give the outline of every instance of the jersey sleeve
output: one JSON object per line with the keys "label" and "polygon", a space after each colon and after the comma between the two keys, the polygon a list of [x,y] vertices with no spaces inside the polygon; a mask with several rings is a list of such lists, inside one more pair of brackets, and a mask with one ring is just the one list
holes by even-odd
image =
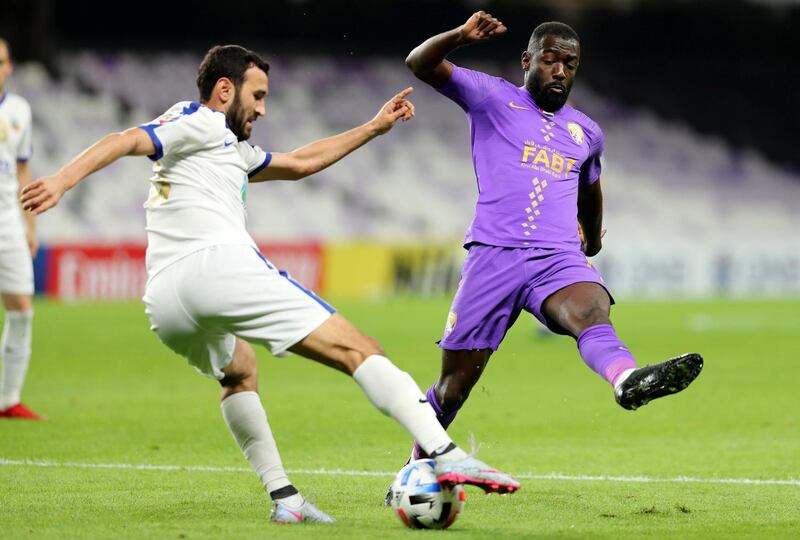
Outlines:
{"label": "jersey sleeve", "polygon": [[17,162],[26,162],[31,159],[33,150],[32,145],[32,117],[30,108],[27,108],[22,128],[21,135],[16,150]]}
{"label": "jersey sleeve", "polygon": [[598,128],[596,132],[590,141],[591,145],[589,155],[581,168],[579,179],[580,185],[590,185],[596,182],[601,177],[601,160],[604,149],[604,137],[602,133]]}
{"label": "jersey sleeve", "polygon": [[257,174],[263,169],[268,166],[272,158],[271,152],[267,152],[257,146],[253,146],[245,142],[240,142],[238,145],[238,150],[246,165],[248,173],[248,178],[251,178]]}
{"label": "jersey sleeve", "polygon": [[144,130],[150,137],[155,147],[155,153],[147,157],[154,161],[169,155],[191,152],[204,146],[208,143],[211,130],[203,120],[203,116],[197,113],[200,105],[194,102],[189,104],[179,104],[174,106],[162,115],[148,123],[142,124],[138,127]]}
{"label": "jersey sleeve", "polygon": [[486,98],[497,84],[497,78],[484,73],[460,67],[453,64],[451,77],[442,87],[437,89],[438,92],[457,103],[467,113]]}

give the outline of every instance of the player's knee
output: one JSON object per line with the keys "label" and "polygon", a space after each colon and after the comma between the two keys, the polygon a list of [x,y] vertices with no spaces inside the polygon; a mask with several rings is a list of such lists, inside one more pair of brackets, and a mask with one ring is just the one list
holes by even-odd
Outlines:
{"label": "player's knee", "polygon": [[593,303],[585,306],[576,306],[567,313],[566,319],[567,325],[565,325],[575,336],[587,328],[602,324],[609,324],[609,312],[608,308],[597,303]]}
{"label": "player's knee", "polygon": [[470,388],[456,377],[445,377],[437,383],[435,390],[437,401],[442,410],[446,412],[451,412],[460,408],[469,396]]}
{"label": "player's knee", "polygon": [[231,363],[222,370],[224,376],[220,381],[221,386],[230,393],[245,391],[256,391],[257,387],[257,367],[255,351],[248,343],[238,339]]}
{"label": "player's knee", "polygon": [[371,356],[385,356],[384,350],[376,340],[368,338],[370,342],[362,346],[355,348],[349,348],[343,352],[341,363],[341,369],[351,376],[355,371],[365,360]]}

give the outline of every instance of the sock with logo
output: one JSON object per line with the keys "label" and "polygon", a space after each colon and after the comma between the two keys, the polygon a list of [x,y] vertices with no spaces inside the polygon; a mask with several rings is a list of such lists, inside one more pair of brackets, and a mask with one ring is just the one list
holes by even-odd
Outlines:
{"label": "sock with logo", "polygon": [[[435,391],[435,383],[426,391],[426,397],[430,405],[436,414],[437,419],[444,429],[448,428],[455,418],[460,408],[460,406],[454,410],[446,413],[438,402]],[[412,457],[415,460],[424,458],[428,456],[415,440]]]}
{"label": "sock with logo", "polygon": [[625,345],[617,336],[613,327],[609,324],[602,324],[587,328],[578,336],[577,345],[581,356],[587,365],[612,385],[615,386],[623,375],[629,375],[631,370],[636,369],[636,363],[633,356]]}
{"label": "sock with logo", "polygon": [[421,447],[429,454],[435,452],[444,453],[452,442],[437,418],[427,399],[411,376],[394,366],[387,358],[377,355],[371,355],[353,372],[353,377],[376,408],[397,421],[419,442]]}

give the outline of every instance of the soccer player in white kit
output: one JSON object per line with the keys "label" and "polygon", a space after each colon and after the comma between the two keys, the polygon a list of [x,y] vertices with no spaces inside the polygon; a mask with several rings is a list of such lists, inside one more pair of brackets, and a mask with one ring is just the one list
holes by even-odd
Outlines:
{"label": "soccer player in white kit", "polygon": [[109,135],[92,145],[54,175],[37,180],[22,192],[22,206],[37,215],[56,205],[64,193],[88,175],[127,155],[148,155],[154,162],[149,199],[146,203],[148,244],[147,259],[148,279],[144,299],[152,327],[162,341],[202,373],[217,378],[222,386],[222,415],[232,434],[272,498],[272,522],[334,521],[303,498],[287,477],[257,391],[256,357],[251,343],[263,345],[275,355],[293,352],[351,375],[375,407],[404,426],[437,461],[437,475],[441,482],[474,484],[489,492],[514,492],[520,483],[462,451],[445,433],[415,381],[386,358],[380,346],[331,307],[278,269],[260,253],[246,229],[246,194],[249,183],[281,179],[297,180],[324,169],[377,136],[389,131],[397,121],[413,118],[414,106],[405,98],[413,89],[407,88],[389,100],[372,120],[351,130],[284,153],[268,152],[247,143],[254,121],[265,114],[269,65],[254,53],[236,45],[212,47],[201,64],[197,79],[200,102],[180,102],[150,123]]}
{"label": "soccer player in white kit", "polygon": [[2,366],[0,377],[0,418],[14,418],[38,420],[43,418],[20,402],[20,396],[27,372],[31,353],[32,320],[33,316],[32,299],[34,288],[32,259],[38,248],[33,217],[29,212],[22,213],[18,198],[19,190],[31,182],[31,174],[28,162],[32,154],[31,131],[31,109],[24,97],[6,92],[5,83],[13,71],[8,43],[0,38],[0,294],[5,312],[5,320],[0,341],[0,359]]}

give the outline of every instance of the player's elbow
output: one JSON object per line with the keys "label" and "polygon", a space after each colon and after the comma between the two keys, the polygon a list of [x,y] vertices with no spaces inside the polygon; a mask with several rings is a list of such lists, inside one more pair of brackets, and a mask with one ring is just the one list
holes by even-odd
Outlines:
{"label": "player's elbow", "polygon": [[306,161],[302,160],[297,160],[288,170],[286,177],[287,180],[292,180],[294,181],[302,179],[313,174],[316,172],[312,166]]}
{"label": "player's elbow", "polygon": [[405,60],[405,64],[414,74],[417,78],[421,78],[424,71],[422,63],[417,53],[417,49],[413,49],[408,55]]}
{"label": "player's elbow", "polygon": [[598,254],[602,250],[602,245],[600,241],[586,245],[585,255],[588,257],[592,257]]}

